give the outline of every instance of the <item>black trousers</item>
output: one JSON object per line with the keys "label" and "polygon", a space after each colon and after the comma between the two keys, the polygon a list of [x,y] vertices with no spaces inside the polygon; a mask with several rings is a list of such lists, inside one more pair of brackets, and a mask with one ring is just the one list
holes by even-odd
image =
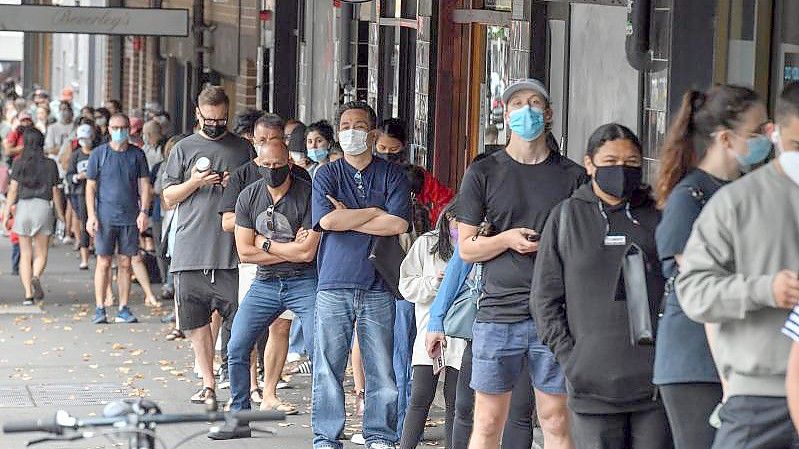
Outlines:
{"label": "black trousers", "polygon": [[799,438],[789,415],[786,398],[782,397],[740,396],[733,396],[726,401],[719,414],[722,424],[718,431],[712,449],[799,449]]}
{"label": "black trousers", "polygon": [[715,408],[721,401],[723,393],[720,383],[683,383],[664,385],[660,386],[661,395],[666,411],[674,439],[675,449],[707,449],[712,446],[716,431],[709,423],[709,418]]}
{"label": "black trousers", "polygon": [[[582,414],[572,412],[572,435],[576,449],[668,449],[673,448],[672,438],[665,410],[661,406],[654,409],[638,412],[611,414]],[[733,449],[732,445],[726,449]]]}
{"label": "black trousers", "polygon": [[[529,449],[533,442],[533,430],[532,416],[534,412],[534,397],[529,374],[525,364],[520,378],[517,382],[512,394],[509,416],[504,429],[501,445],[502,449]],[[466,346],[463,356],[461,369],[459,373],[455,404],[455,414],[454,418],[451,449],[467,449],[472,431],[473,423],[475,393],[470,387],[472,368],[472,358],[471,341]]]}
{"label": "black trousers", "polygon": [[[427,417],[434,398],[439,378],[439,374],[433,375],[433,366],[421,365],[413,366],[413,374],[410,401],[406,413],[399,449],[415,449],[422,438]],[[446,366],[444,374],[444,394],[446,407],[445,420],[445,447],[450,448],[455,404],[456,389],[458,381],[458,370]]]}

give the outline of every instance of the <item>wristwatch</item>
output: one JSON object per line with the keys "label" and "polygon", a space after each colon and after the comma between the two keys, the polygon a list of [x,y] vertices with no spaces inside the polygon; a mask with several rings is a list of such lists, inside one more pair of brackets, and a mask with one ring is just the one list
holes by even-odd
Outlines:
{"label": "wristwatch", "polygon": [[147,209],[140,209],[140,213],[147,214],[149,213],[149,210]]}
{"label": "wristwatch", "polygon": [[271,246],[271,241],[270,239],[266,239],[262,245],[262,248],[265,253],[269,253],[269,250]]}

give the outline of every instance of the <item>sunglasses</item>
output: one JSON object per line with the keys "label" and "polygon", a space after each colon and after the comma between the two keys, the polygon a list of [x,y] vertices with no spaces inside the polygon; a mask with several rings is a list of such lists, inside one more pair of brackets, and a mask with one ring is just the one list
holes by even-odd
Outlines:
{"label": "sunglasses", "polygon": [[356,187],[358,190],[359,196],[364,199],[367,198],[365,187],[363,182],[363,178],[362,173],[359,171],[354,174],[354,179],[356,183]]}
{"label": "sunglasses", "polygon": [[271,232],[275,232],[275,222],[274,205],[270,205],[266,210],[267,220],[267,224],[266,222],[267,229]]}

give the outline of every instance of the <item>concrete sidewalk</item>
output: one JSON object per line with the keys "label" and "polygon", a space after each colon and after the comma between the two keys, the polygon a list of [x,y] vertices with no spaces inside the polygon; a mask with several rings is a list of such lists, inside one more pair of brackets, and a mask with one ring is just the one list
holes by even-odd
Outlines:
{"label": "concrete sidewalk", "polygon": [[[10,245],[5,237],[0,242],[0,347],[4,348],[0,356],[0,422],[17,419],[50,418],[57,409],[65,409],[77,417],[101,416],[105,402],[120,398],[142,396],[156,401],[166,413],[183,413],[203,410],[202,406],[192,405],[187,400],[201,384],[192,376],[193,357],[187,341],[168,342],[163,338],[172,327],[160,323],[159,318],[168,311],[148,309],[143,304],[143,293],[137,285],[133,287],[131,307],[141,323],[94,325],[89,321],[93,313],[92,272],[78,271],[78,258],[66,245],[52,248],[48,268],[42,280],[47,295],[41,306],[22,307],[23,292],[18,277],[10,275]],[[298,406],[302,414],[288,418],[286,422],[263,424],[258,426],[275,428],[277,436],[259,435],[251,439],[217,442],[201,436],[185,446],[191,448],[310,448],[312,439],[310,424],[310,377],[296,376],[291,381],[293,388],[280,391],[281,398]],[[203,424],[159,426],[158,433],[168,445],[173,445],[189,435],[207,430],[208,426]],[[119,448],[103,438],[75,443],[52,443],[44,448]],[[0,435],[0,449],[23,448],[26,441],[43,435]],[[443,423],[429,429],[429,437],[439,441],[443,436]],[[357,432],[357,423],[348,424],[345,434]],[[228,400],[229,390],[219,390],[220,401]],[[434,440],[421,446],[444,446]],[[346,443],[347,448],[362,447]]]}

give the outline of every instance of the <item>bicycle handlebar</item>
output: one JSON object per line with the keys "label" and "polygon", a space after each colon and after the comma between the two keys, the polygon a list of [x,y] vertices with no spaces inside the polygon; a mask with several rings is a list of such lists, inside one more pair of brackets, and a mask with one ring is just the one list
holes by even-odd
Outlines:
{"label": "bicycle handlebar", "polygon": [[131,414],[114,417],[79,419],[70,418],[66,421],[57,414],[57,418],[50,420],[37,419],[33,420],[22,420],[3,423],[3,433],[43,432],[61,435],[66,428],[74,430],[87,427],[103,427],[112,426],[118,423],[128,421],[128,417],[133,416],[136,423],[143,424],[167,424],[222,421],[231,419],[243,424],[251,422],[268,421],[279,421],[285,419],[285,413],[276,411],[243,410],[234,413],[211,412],[192,414],[147,414],[139,415]]}

